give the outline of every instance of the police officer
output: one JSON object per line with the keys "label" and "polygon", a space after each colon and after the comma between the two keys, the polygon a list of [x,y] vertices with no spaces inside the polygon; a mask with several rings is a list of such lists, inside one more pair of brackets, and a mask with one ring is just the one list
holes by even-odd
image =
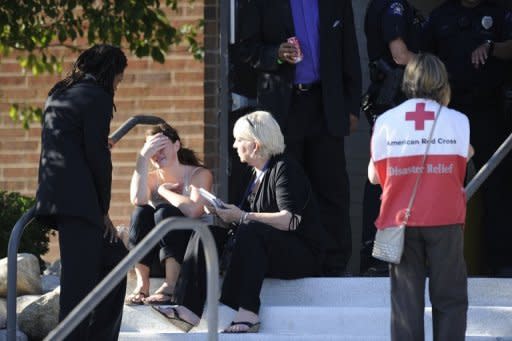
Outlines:
{"label": "police officer", "polygon": [[[419,39],[421,27],[423,21],[416,10],[405,0],[371,0],[368,5],[365,17],[365,30],[370,71],[371,84],[363,99],[363,109],[371,126],[376,117],[385,111],[399,104],[404,99],[400,89],[404,67],[414,54],[418,52]],[[363,203],[363,216],[361,262],[360,272],[367,275],[385,275],[387,271],[387,264],[371,257],[371,252],[376,229],[374,224],[379,212],[381,190],[380,186],[373,185],[366,181]]]}
{"label": "police officer", "polygon": [[[474,159],[475,166],[478,170],[492,155],[503,139],[502,88],[505,80],[506,60],[512,57],[512,13],[489,1],[481,0],[448,0],[434,10],[426,24],[424,37],[425,49],[437,54],[445,64],[449,74],[452,91],[451,107],[468,115],[471,127],[471,143],[476,151]],[[512,254],[507,250],[512,236],[509,221],[505,215],[508,208],[504,204],[505,195],[510,197],[510,193],[502,193],[499,167],[483,185],[484,205],[484,219],[483,230],[488,263],[486,267],[489,275],[503,276],[512,275],[512,261]]]}

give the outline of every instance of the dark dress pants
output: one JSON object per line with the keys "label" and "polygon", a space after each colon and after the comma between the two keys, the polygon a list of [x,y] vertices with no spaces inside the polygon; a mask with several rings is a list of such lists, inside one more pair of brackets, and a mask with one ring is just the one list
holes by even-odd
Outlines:
{"label": "dark dress pants", "polygon": [[308,91],[294,90],[290,109],[284,131],[287,152],[292,154],[302,165],[311,183],[313,191],[318,199],[321,219],[334,244],[327,252],[326,257],[327,275],[338,275],[344,272],[352,252],[352,240],[349,213],[350,200],[348,175],[346,169],[344,145],[344,137],[332,136],[329,132],[323,110],[322,91],[319,86]]}
{"label": "dark dress pants", "polygon": [[236,236],[236,241],[233,251],[230,265],[224,279],[220,301],[236,310],[242,308],[258,314],[260,306],[260,293],[264,278],[268,277],[284,279],[293,279],[320,275],[320,266],[317,257],[303,240],[294,232],[281,231],[268,225],[256,222],[239,225]]}
{"label": "dark dress pants", "polygon": [[[207,277],[205,256],[202,243],[199,240],[197,235],[193,235],[189,243],[174,294],[176,298],[177,303],[185,306],[192,311],[198,316],[201,317],[207,293]],[[219,258],[222,255],[228,234],[228,230],[222,227],[210,225],[209,229],[214,239]],[[200,245],[197,247],[197,242]],[[193,252],[195,250],[198,252]]]}
{"label": "dark dress pants", "polygon": [[[131,218],[130,233],[129,241],[132,246],[136,245],[158,224],[162,221],[170,217],[181,217],[185,215],[177,208],[169,204],[162,204],[154,208],[150,205],[136,206]],[[186,247],[191,235],[191,231],[172,231],[165,235],[160,242],[160,245],[151,250],[139,263],[151,267],[158,254],[160,254],[160,262],[162,262],[167,258],[171,257],[175,258],[177,262],[181,264],[185,253]]]}
{"label": "dark dress pants", "polygon": [[397,341],[411,340],[420,341],[425,340],[424,333],[425,281],[428,271],[429,275],[429,294],[432,307],[433,329],[433,336],[435,341],[463,341],[465,337],[468,304],[466,267],[463,255],[463,230],[461,224],[442,227],[430,227],[406,228],[404,251],[400,264],[390,266],[391,292],[391,339]]}
{"label": "dark dress pants", "polygon": [[[75,217],[57,216],[56,221],[59,232],[59,240],[62,269],[61,274],[61,286],[59,320],[62,321],[71,311],[101,280],[126,253],[120,241],[118,247],[107,245],[103,237],[104,229],[90,223],[83,219]],[[94,310],[91,314],[80,323],[65,340],[117,340],[121,323],[124,296],[126,289],[126,279],[123,279],[105,298]]]}

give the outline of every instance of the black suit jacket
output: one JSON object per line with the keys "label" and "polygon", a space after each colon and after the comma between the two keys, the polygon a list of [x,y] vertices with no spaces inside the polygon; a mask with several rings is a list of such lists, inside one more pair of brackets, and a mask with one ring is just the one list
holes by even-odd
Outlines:
{"label": "black suit jacket", "polygon": [[60,215],[81,217],[98,226],[103,227],[103,216],[108,213],[110,203],[112,171],[111,155],[108,146],[109,125],[112,117],[113,103],[113,97],[93,81],[83,81],[60,93],[49,97],[45,105],[43,116],[42,143],[39,170],[39,185],[36,197],[36,214],[39,218]]}
{"label": "black suit jacket", "polygon": [[[324,111],[330,133],[334,136],[343,136],[349,134],[349,113],[359,116],[361,92],[361,74],[360,61],[355,31],[351,0],[318,0],[319,20],[320,75],[322,84]],[[293,19],[289,0],[247,0],[243,8],[240,29],[241,48],[240,53],[243,60],[251,65],[258,71],[257,88],[258,102],[262,109],[269,111],[275,116],[281,125],[285,122],[289,110],[294,77],[295,66],[288,63],[278,64],[278,51],[279,45],[295,34]]]}

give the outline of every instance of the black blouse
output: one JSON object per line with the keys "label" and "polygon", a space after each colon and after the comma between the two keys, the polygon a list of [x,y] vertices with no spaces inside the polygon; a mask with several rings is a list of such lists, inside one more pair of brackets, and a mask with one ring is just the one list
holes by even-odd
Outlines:
{"label": "black blouse", "polygon": [[270,159],[267,168],[260,185],[255,193],[253,200],[248,200],[244,206],[249,205],[250,211],[255,212],[279,212],[284,210],[302,217],[299,226],[294,230],[289,231],[289,233],[295,233],[317,252],[324,250],[328,242],[328,236],[320,220],[319,212],[316,199],[314,197],[310,183],[301,166],[292,158],[284,154],[274,156]]}

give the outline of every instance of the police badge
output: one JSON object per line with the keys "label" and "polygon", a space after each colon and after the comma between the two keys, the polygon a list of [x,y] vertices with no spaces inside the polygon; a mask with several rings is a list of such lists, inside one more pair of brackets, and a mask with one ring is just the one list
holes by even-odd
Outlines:
{"label": "police badge", "polygon": [[481,22],[482,27],[487,30],[489,30],[493,25],[493,18],[490,16],[483,16]]}

